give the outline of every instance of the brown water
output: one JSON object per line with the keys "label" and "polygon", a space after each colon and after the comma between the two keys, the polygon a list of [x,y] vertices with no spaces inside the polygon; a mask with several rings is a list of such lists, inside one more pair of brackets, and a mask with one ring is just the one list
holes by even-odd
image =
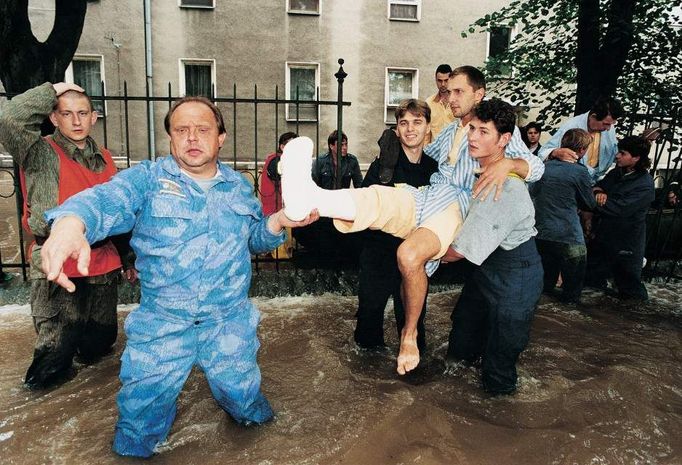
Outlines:
{"label": "brown water", "polygon": [[[588,294],[586,310],[565,309],[543,298],[533,328],[531,342],[520,361],[520,389],[514,397],[490,398],[479,389],[476,369],[462,368],[446,371],[442,363],[449,326],[449,313],[460,292],[450,291],[430,296],[427,324],[430,349],[419,371],[404,378],[394,373],[395,353],[370,354],[357,351],[352,343],[356,298],[333,295],[255,300],[263,312],[260,359],[265,393],[278,413],[275,422],[248,430],[234,424],[215,404],[201,372],[193,372],[180,397],[177,419],[162,453],[145,464],[247,464],[270,465],[299,464],[539,464],[682,464],[682,407],[681,340],[682,302],[679,285],[650,285],[651,303],[627,306],[598,294]],[[34,335],[26,307],[0,307],[0,464],[95,464],[144,463],[134,459],[122,459],[110,451],[116,414],[115,395],[119,385],[117,377],[123,338],[119,338],[115,353],[94,366],[78,366],[78,376],[59,388],[38,394],[22,388],[21,379],[30,360]],[[391,319],[387,319],[390,346],[397,347]],[[121,308],[121,321],[130,307]]]}

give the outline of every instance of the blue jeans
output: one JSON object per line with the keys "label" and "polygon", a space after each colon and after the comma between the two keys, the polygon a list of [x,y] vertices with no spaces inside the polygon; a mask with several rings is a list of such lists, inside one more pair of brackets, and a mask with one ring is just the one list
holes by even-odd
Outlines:
{"label": "blue jeans", "polygon": [[543,288],[543,271],[533,238],[508,252],[499,248],[488,257],[481,266],[477,268],[466,282],[451,317],[453,325],[449,337],[448,358],[472,364],[482,359],[482,383],[485,390],[493,394],[508,394],[516,391],[517,381],[516,361],[528,343],[530,329],[535,309]]}

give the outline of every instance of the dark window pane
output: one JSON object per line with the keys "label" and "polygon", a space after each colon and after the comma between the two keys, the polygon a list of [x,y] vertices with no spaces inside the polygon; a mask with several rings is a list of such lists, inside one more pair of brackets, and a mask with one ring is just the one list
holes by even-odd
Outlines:
{"label": "dark window pane", "polygon": [[308,12],[313,13],[319,13],[319,0],[289,0],[289,10],[292,11]]}
{"label": "dark window pane", "polygon": [[[298,100],[307,100],[311,101],[316,99],[316,68],[290,68],[290,80],[289,99],[295,100],[298,92]],[[298,109],[296,104],[290,104],[289,109],[289,118],[296,119],[298,110],[298,120],[317,120],[317,106],[314,104],[306,104],[302,103],[298,105]]]}
{"label": "dark window pane", "polygon": [[389,71],[388,75],[389,83],[389,94],[388,105],[398,105],[402,100],[412,98],[412,91],[414,74],[410,71]]}
{"label": "dark window pane", "polygon": [[204,96],[210,98],[212,93],[211,68],[211,64],[185,64],[185,95],[190,96]]}
{"label": "dark window pane", "polygon": [[417,5],[410,5],[390,4],[390,18],[395,19],[411,19],[418,20],[417,12],[418,14],[418,9]]}
{"label": "dark window pane", "polygon": [[315,80],[316,70],[312,68],[290,68],[290,99],[296,99],[297,93],[297,87],[298,89],[298,98],[301,100],[314,100],[316,96],[316,78]]}
{"label": "dark window pane", "polygon": [[190,6],[213,7],[213,0],[181,0],[181,6]]}
{"label": "dark window pane", "polygon": [[508,27],[492,27],[490,31],[490,35],[489,54],[490,57],[496,57],[503,53],[509,49],[510,40],[511,36],[511,29]]}
{"label": "dark window pane", "polygon": [[104,103],[100,100],[96,100],[97,96],[102,96],[102,82],[100,64],[99,60],[82,60],[74,59],[72,63],[73,71],[73,82],[83,88],[92,98],[94,108],[99,114],[104,115]]}

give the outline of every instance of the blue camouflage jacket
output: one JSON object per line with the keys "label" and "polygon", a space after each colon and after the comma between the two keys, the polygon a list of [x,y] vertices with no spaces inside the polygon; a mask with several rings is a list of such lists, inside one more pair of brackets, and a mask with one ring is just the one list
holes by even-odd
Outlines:
{"label": "blue camouflage jacket", "polygon": [[272,250],[285,241],[286,233],[272,234],[267,228],[267,218],[263,217],[260,205],[253,193],[253,188],[242,176],[225,165],[218,163],[219,176],[215,183],[206,193],[188,176],[183,174],[173,158],[169,156],[153,162],[145,161],[116,175],[111,181],[79,193],[60,206],[47,212],[46,217],[49,222],[66,215],[74,215],[82,219],[86,228],[86,237],[90,244],[110,235],[133,231],[130,244],[137,256],[136,267],[139,272],[143,305],[187,311],[192,315],[228,317],[230,312],[237,312],[247,299],[251,278],[251,254]]}

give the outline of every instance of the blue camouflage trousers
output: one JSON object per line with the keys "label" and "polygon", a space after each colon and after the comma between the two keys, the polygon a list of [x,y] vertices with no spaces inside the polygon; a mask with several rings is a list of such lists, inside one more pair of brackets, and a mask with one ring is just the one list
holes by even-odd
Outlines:
{"label": "blue camouflage trousers", "polygon": [[112,450],[121,455],[148,457],[152,455],[157,444],[166,440],[176,413],[176,400],[194,365],[198,364],[204,372],[212,393],[218,404],[238,422],[243,424],[262,423],[272,418],[274,412],[260,390],[261,377],[256,357],[259,344],[256,333],[259,317],[257,310],[248,300],[237,316],[223,319],[194,319],[142,306],[130,313],[125,322],[127,344],[122,356],[120,378],[122,385],[117,397],[119,416]]}

